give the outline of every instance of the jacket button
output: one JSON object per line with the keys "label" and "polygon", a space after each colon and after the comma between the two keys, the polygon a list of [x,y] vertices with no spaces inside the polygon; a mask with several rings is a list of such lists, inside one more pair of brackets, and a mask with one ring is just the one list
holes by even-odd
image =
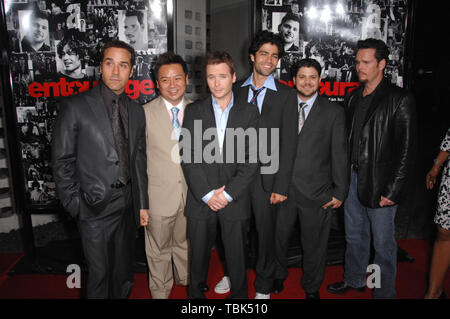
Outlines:
{"label": "jacket button", "polygon": [[115,164],[117,166],[121,163],[118,161],[116,161]]}

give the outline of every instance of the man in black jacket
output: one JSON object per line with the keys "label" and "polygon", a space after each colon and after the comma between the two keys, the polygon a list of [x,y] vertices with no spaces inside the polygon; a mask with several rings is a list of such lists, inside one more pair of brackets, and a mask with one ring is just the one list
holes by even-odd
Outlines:
{"label": "man in black jacket", "polygon": [[350,93],[345,102],[347,117],[349,160],[351,164],[351,176],[349,193],[344,205],[345,217],[346,246],[344,281],[328,285],[328,291],[341,294],[351,290],[364,291],[366,282],[366,273],[370,254],[371,232],[375,251],[374,262],[376,275],[381,275],[379,285],[376,280],[373,298],[396,298],[395,282],[396,276],[397,249],[394,220],[397,208],[404,196],[406,183],[415,158],[417,125],[414,99],[410,92],[391,85],[384,79],[383,74],[388,58],[388,48],[383,41],[370,38],[357,42],[356,69],[362,86]]}
{"label": "man in black jacket", "polygon": [[59,198],[64,208],[77,220],[88,269],[87,298],[128,298],[133,285],[134,273],[132,269],[137,225],[146,225],[148,218],[148,204],[146,159],[145,116],[143,108],[128,97],[124,91],[127,83],[132,74],[135,57],[134,49],[124,42],[115,40],[106,44],[102,51],[101,73],[102,81],[93,89],[70,97],[61,101],[60,111],[55,124],[52,148],[53,173]]}
{"label": "man in black jacket", "polygon": [[232,86],[236,79],[233,60],[227,52],[215,52],[207,55],[206,66],[206,76],[211,95],[205,99],[191,103],[185,112],[181,139],[182,165],[188,187],[185,213],[188,219],[188,237],[190,245],[190,273],[189,298],[205,298],[204,285],[207,279],[211,249],[215,241],[217,224],[220,225],[226,260],[231,286],[231,293],[228,298],[247,299],[248,295],[245,262],[245,247],[246,227],[250,214],[249,184],[253,181],[258,167],[256,146],[250,154],[250,147],[255,146],[257,135],[256,126],[259,115],[257,109],[252,105],[245,102],[238,102],[233,95]]}

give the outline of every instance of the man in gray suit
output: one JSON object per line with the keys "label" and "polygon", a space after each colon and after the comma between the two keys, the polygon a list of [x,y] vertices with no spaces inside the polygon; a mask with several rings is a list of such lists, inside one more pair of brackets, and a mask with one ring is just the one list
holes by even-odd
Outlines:
{"label": "man in gray suit", "polygon": [[303,270],[302,285],[306,293],[306,299],[320,299],[319,290],[324,276],[327,245],[331,223],[331,215],[334,209],[340,207],[348,192],[348,173],[347,146],[344,109],[335,103],[330,102],[327,98],[317,95],[320,84],[321,65],[314,59],[303,59],[294,64],[291,70],[297,92],[299,113],[297,147],[293,170],[292,179],[287,201],[281,204],[277,217],[276,232],[276,253],[277,267],[273,290],[276,294],[283,289],[283,282],[288,275],[287,266],[287,252],[290,236],[298,216],[300,223],[300,238],[303,250]]}
{"label": "man in gray suit", "polygon": [[102,50],[101,70],[102,80],[95,88],[62,100],[59,113],[55,124],[52,149],[53,172],[57,190],[62,206],[77,220],[84,252],[88,268],[87,298],[127,298],[131,291],[134,279],[133,264],[137,226],[148,220],[148,205],[146,159],[145,116],[143,108],[128,97],[125,92],[125,88],[132,74],[135,57],[134,49],[122,41],[115,40],[106,44]]}

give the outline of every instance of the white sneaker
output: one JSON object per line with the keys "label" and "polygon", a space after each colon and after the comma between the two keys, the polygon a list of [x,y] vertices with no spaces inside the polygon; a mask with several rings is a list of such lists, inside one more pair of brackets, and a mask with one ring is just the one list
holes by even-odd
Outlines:
{"label": "white sneaker", "polygon": [[229,292],[230,290],[230,280],[228,276],[224,276],[216,285],[214,288],[214,292],[218,294],[224,294]]}
{"label": "white sneaker", "polygon": [[270,292],[269,294],[265,294],[257,292],[256,293],[254,300],[255,299],[270,299]]}

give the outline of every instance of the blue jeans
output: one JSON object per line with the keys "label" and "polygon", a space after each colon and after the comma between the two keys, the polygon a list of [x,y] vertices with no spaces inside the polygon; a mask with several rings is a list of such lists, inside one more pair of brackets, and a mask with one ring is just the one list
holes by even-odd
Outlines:
{"label": "blue jeans", "polygon": [[357,193],[357,173],[352,170],[349,193],[344,205],[344,217],[346,237],[346,246],[344,280],[347,284],[353,287],[362,287],[366,285],[366,272],[370,256],[371,236],[372,231],[375,254],[373,263],[380,267],[381,279],[381,288],[374,288],[373,294],[373,298],[396,298],[395,282],[396,278],[397,254],[397,244],[395,238],[395,227],[394,220],[397,208],[397,205],[375,209],[366,207],[359,201]]}

